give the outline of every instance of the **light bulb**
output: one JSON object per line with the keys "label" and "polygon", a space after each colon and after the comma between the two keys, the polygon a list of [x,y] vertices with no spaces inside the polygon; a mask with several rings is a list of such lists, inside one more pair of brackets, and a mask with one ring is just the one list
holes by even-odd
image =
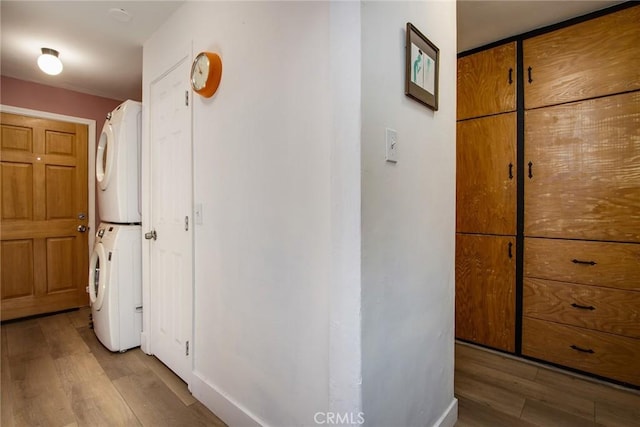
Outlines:
{"label": "light bulb", "polygon": [[63,65],[58,56],[58,52],[55,50],[47,48],[42,48],[42,53],[39,57],[37,61],[38,65],[41,70],[47,74],[52,75],[56,75],[60,73],[63,69]]}

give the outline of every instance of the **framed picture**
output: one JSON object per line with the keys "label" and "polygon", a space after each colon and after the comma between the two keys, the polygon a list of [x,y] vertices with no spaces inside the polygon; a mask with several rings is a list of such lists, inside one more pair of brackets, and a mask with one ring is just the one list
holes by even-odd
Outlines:
{"label": "framed picture", "polygon": [[415,27],[411,23],[407,23],[406,32],[406,63],[405,94],[410,97],[420,102],[435,111],[438,110],[439,49],[431,42]]}

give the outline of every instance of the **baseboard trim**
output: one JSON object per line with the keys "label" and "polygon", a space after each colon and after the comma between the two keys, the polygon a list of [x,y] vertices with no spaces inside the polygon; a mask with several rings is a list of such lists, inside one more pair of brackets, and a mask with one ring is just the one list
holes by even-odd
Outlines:
{"label": "baseboard trim", "polygon": [[452,427],[456,424],[458,417],[458,400],[454,397],[452,401],[446,410],[442,415],[436,422],[433,427]]}
{"label": "baseboard trim", "polygon": [[192,377],[192,381],[189,385],[189,388],[195,398],[197,399],[213,412],[229,426],[248,427],[259,427],[267,425],[257,417],[207,381],[194,371]]}

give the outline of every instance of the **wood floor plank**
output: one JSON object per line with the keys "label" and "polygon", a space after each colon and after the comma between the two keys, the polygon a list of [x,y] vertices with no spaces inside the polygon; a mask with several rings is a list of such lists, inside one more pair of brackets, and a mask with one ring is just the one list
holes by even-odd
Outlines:
{"label": "wood floor plank", "polygon": [[525,401],[524,397],[520,395],[478,380],[462,371],[456,371],[454,382],[456,394],[472,401],[488,406],[497,411],[514,416],[519,417]]}
{"label": "wood floor plank", "polygon": [[524,427],[534,427],[535,425],[528,422],[524,422],[516,416],[509,415],[494,409],[487,405],[475,402],[464,397],[458,396],[458,420],[455,427],[463,427],[467,426],[480,427],[511,427],[515,426]]}
{"label": "wood floor plank", "polygon": [[112,381],[118,378],[138,373],[146,373],[149,369],[135,354],[132,349],[124,353],[112,352],[107,349],[100,343],[92,329],[86,328],[79,328],[77,331],[106,374]]}
{"label": "wood floor plank", "polygon": [[49,426],[65,426],[77,422],[74,415],[61,383],[57,375],[53,359],[49,354],[36,358],[30,358],[23,355],[9,358],[13,396],[13,413],[16,426],[25,425],[30,426],[38,425]]}
{"label": "wood floor plank", "polygon": [[207,408],[200,402],[196,400],[197,401],[188,407],[205,425],[215,427],[227,427],[227,424],[225,423],[218,417]]}
{"label": "wood floor plank", "polygon": [[200,417],[183,404],[175,395],[153,372],[149,371],[151,375],[139,374],[129,375],[115,379],[113,383],[142,424],[146,426],[186,426],[204,426],[208,425],[206,420]]}
{"label": "wood floor plank", "polygon": [[594,422],[593,418],[589,419],[577,416],[573,414],[548,405],[539,401],[531,399],[527,399],[524,406],[521,416],[522,420],[530,422],[536,425],[543,426],[566,427],[595,427],[599,425]]}
{"label": "wood floor plank", "polygon": [[165,365],[154,356],[147,355],[139,349],[135,349],[131,351],[163,381],[168,388],[173,391],[186,407],[198,401],[191,395],[188,389],[187,384]]}
{"label": "wood floor plank", "polygon": [[604,402],[596,402],[596,414],[595,421],[600,424],[608,426],[619,427],[640,427],[640,402],[634,407],[630,407],[626,405],[620,405]]}
{"label": "wood floor plank", "polygon": [[91,310],[90,307],[84,307],[65,313],[73,327],[77,329],[83,327],[89,327]]}
{"label": "wood floor plank", "polygon": [[13,410],[13,396],[8,356],[8,352],[6,328],[0,326],[1,344],[1,357],[0,366],[1,382],[0,393],[1,397],[0,412],[0,425],[4,427],[14,427]]}
{"label": "wood floor plank", "polygon": [[24,320],[26,321],[8,323],[2,326],[6,331],[7,345],[8,357],[36,358],[50,354],[45,344],[45,338],[37,319]]}
{"label": "wood floor plank", "polygon": [[54,359],[76,353],[89,351],[88,347],[77,333],[66,314],[66,312],[58,315],[40,318],[38,322],[42,330],[51,355]]}
{"label": "wood floor plank", "polygon": [[456,343],[455,350],[455,358],[461,362],[468,361],[473,361],[495,369],[504,372],[510,373],[519,377],[533,380],[537,375],[538,367],[512,358],[499,352],[476,347],[465,343]]}
{"label": "wood floor plank", "polygon": [[[479,381],[517,394],[527,398],[542,402],[551,407],[563,410],[588,419],[594,419],[595,407],[593,400],[585,399],[579,394],[569,394],[547,387],[529,379],[523,378],[471,361],[459,362],[456,366],[456,372],[464,372]],[[527,362],[519,362],[524,364]]]}

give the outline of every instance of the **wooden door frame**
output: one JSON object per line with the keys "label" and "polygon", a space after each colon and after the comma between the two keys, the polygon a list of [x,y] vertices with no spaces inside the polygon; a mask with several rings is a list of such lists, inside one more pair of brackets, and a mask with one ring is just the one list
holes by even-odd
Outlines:
{"label": "wooden door frame", "polygon": [[94,245],[96,227],[95,196],[95,162],[96,136],[96,121],[92,119],[83,118],[36,110],[0,104],[0,112],[8,113],[37,118],[54,120],[84,125],[88,125],[87,152],[88,160],[87,164],[88,194],[88,222],[89,224],[87,253],[89,257]]}

